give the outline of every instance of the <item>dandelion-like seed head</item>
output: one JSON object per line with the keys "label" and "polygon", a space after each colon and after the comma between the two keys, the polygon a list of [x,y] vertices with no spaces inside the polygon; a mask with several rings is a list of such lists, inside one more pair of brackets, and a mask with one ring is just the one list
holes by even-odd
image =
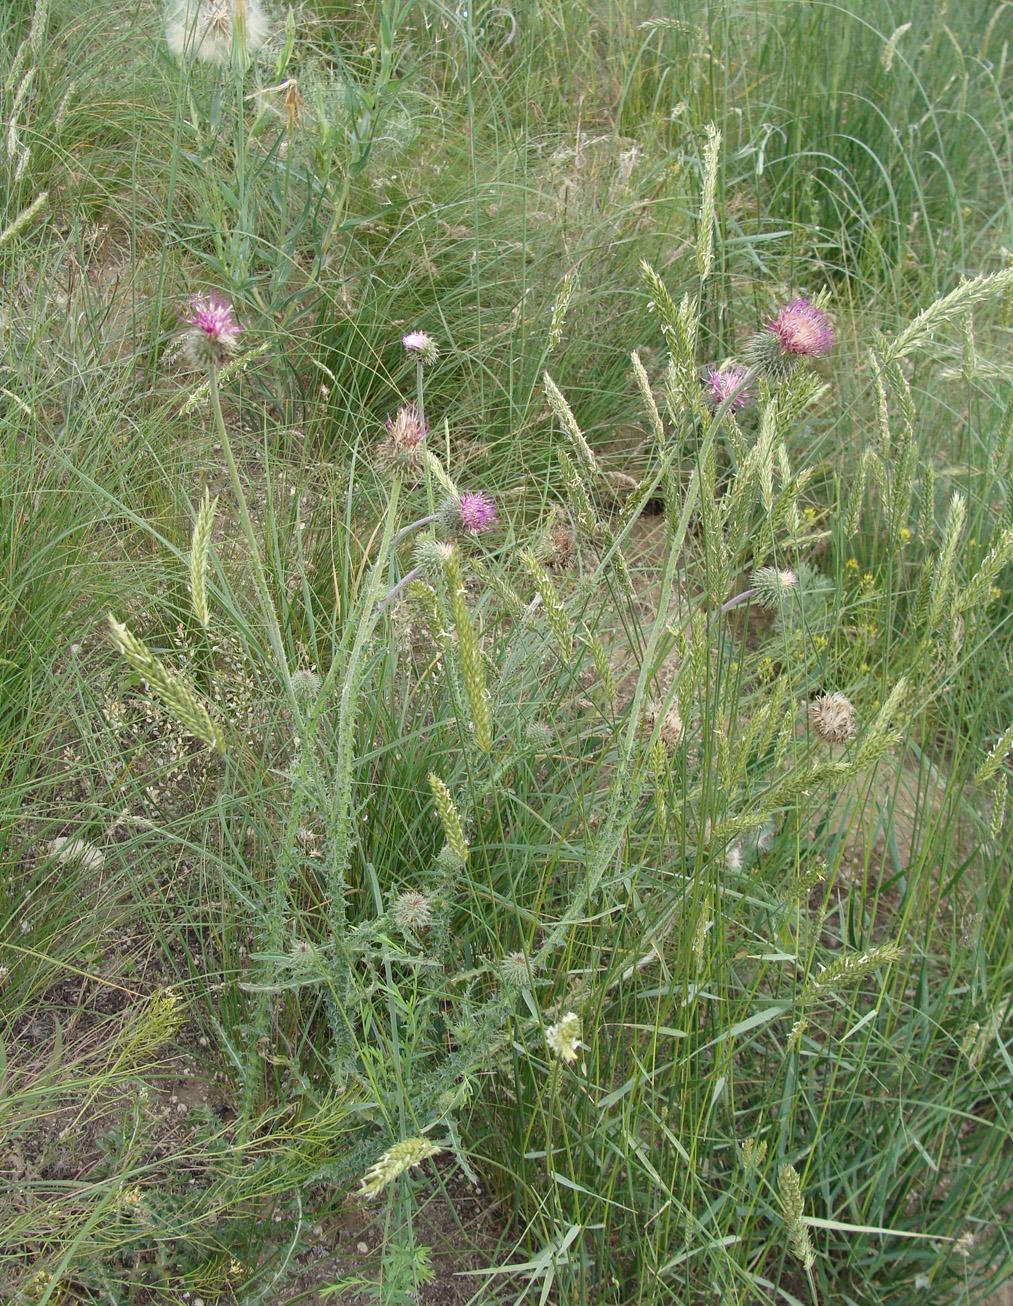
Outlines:
{"label": "dandelion-like seed head", "polygon": [[169,7],[166,19],[166,40],[173,55],[180,59],[189,57],[220,66],[229,65],[235,43],[242,58],[246,60],[264,45],[270,30],[269,20],[257,0],[176,0]]}
{"label": "dandelion-like seed head", "polygon": [[579,1016],[572,1011],[566,1013],[559,1021],[548,1028],[545,1034],[547,1044],[551,1052],[560,1060],[568,1064],[574,1063],[577,1057],[581,1034],[581,1024]]}
{"label": "dandelion-like seed head", "polygon": [[184,321],[188,328],[184,341],[186,355],[194,367],[207,368],[211,366],[220,366],[235,353],[241,328],[235,319],[232,305],[221,296],[213,293],[208,295],[196,295],[191,298],[188,311]]}
{"label": "dandelion-like seed head", "polygon": [[752,386],[747,383],[749,373],[747,369],[735,364],[730,364],[722,368],[709,368],[706,383],[707,397],[715,408],[730,400],[730,407],[734,410],[743,408],[755,399],[755,392]]}
{"label": "dandelion-like seed head", "polygon": [[428,433],[428,426],[413,403],[400,407],[395,415],[386,419],[386,438],[381,449],[382,460],[390,464],[403,468],[414,468],[420,459],[424,443]]}
{"label": "dandelion-like seed head", "polygon": [[848,743],[855,735],[855,710],[850,700],[843,694],[835,692],[821,695],[811,702],[809,709],[810,722],[815,733],[825,742],[839,744]]}
{"label": "dandelion-like seed head", "polygon": [[407,890],[398,895],[391,905],[391,916],[397,928],[405,935],[416,934],[428,928],[432,921],[432,906],[430,900],[420,892],[413,890]]}
{"label": "dandelion-like seed head", "polygon": [[442,1150],[426,1138],[415,1137],[400,1141],[391,1146],[364,1174],[360,1182],[359,1195],[368,1198],[375,1197],[391,1182],[399,1176]]}
{"label": "dandelion-like seed head", "polygon": [[413,354],[425,364],[430,365],[436,362],[438,355],[438,348],[432,337],[421,331],[413,331],[403,336],[402,343],[407,353]]}

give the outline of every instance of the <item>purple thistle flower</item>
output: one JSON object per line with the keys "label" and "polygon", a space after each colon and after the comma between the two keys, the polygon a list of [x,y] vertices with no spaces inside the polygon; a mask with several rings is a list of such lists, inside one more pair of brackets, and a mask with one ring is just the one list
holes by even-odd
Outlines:
{"label": "purple thistle flower", "polygon": [[403,336],[402,342],[405,349],[409,354],[416,353],[424,364],[431,364],[436,361],[438,354],[437,346],[434,340],[423,331],[413,331]]}
{"label": "purple thistle flower", "polygon": [[714,406],[718,407],[730,399],[732,409],[741,409],[755,397],[752,386],[744,384],[749,376],[748,370],[734,363],[722,368],[709,368],[706,384],[708,397]]}
{"label": "purple thistle flower", "polygon": [[219,366],[235,352],[241,328],[235,319],[232,305],[225,299],[215,293],[207,295],[197,294],[190,299],[188,315],[182,319],[189,328],[185,340],[185,349],[193,365],[198,367]]}
{"label": "purple thistle flower", "polygon": [[482,491],[465,493],[459,496],[458,509],[462,529],[470,533],[479,534],[491,528],[497,522],[497,510],[494,500]]}
{"label": "purple thistle flower", "polygon": [[826,314],[803,296],[781,308],[775,317],[768,323],[766,329],[777,337],[782,353],[803,358],[821,357],[829,352],[835,343],[835,332]]}

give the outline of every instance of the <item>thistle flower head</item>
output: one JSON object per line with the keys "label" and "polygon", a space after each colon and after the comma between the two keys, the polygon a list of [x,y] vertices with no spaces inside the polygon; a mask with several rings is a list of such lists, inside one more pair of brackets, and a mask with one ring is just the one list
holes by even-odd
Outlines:
{"label": "thistle flower head", "polygon": [[750,361],[773,379],[780,380],[790,374],[801,361],[827,355],[835,343],[834,328],[824,311],[803,296],[783,306],[760,333],[753,338],[748,351]]}
{"label": "thistle flower head", "polygon": [[750,578],[750,584],[762,606],[769,608],[779,608],[799,590],[799,575],[793,568],[780,569],[773,567],[762,567],[753,572]]}
{"label": "thistle flower head", "polygon": [[434,577],[442,574],[444,566],[453,553],[453,545],[431,537],[423,537],[417,541],[413,553],[415,565],[421,568],[423,573],[428,576]]}
{"label": "thistle flower head", "polygon": [[207,295],[196,294],[190,300],[188,313],[183,319],[188,328],[185,338],[185,351],[193,366],[204,368],[221,365],[235,353],[239,335],[242,329],[235,320],[232,305],[221,296],[214,293]]}
{"label": "thistle flower head", "polygon": [[749,373],[747,369],[735,364],[730,364],[722,368],[709,367],[706,383],[707,397],[715,408],[730,400],[730,406],[733,410],[741,409],[754,400],[755,392],[752,386],[746,383]]}
{"label": "thistle flower head", "polygon": [[405,935],[415,934],[425,930],[432,923],[432,906],[430,900],[420,892],[413,890],[407,890],[398,895],[391,905],[391,917],[398,929]]}
{"label": "thistle flower head", "polygon": [[843,744],[853,739],[855,731],[855,710],[849,699],[841,693],[835,692],[818,696],[809,706],[810,722],[815,733],[825,742]]}
{"label": "thistle flower head", "polygon": [[404,467],[415,467],[421,457],[423,445],[428,433],[428,426],[421,416],[416,406],[413,404],[400,407],[395,415],[386,419],[386,437],[381,450],[384,460],[393,465]]}
{"label": "thistle flower head", "polygon": [[576,1061],[581,1034],[581,1024],[579,1016],[572,1011],[566,1013],[559,1021],[548,1028],[545,1034],[547,1045],[555,1057],[570,1065]]}
{"label": "thistle flower head", "polygon": [[359,1195],[368,1198],[377,1196],[390,1182],[428,1158],[443,1150],[424,1137],[415,1137],[400,1141],[389,1148],[363,1175],[360,1182]]}
{"label": "thistle flower head", "polygon": [[169,7],[166,19],[166,38],[170,51],[178,58],[191,57],[220,66],[228,66],[235,43],[241,58],[246,59],[262,47],[269,33],[269,21],[257,0],[176,0]]}
{"label": "thistle flower head", "polygon": [[505,955],[501,960],[499,966],[499,972],[501,981],[505,987],[517,990],[526,990],[531,988],[534,964],[523,952],[514,951]]}
{"label": "thistle flower head", "polygon": [[421,331],[413,331],[403,336],[402,343],[407,353],[416,355],[423,364],[432,365],[438,358],[438,348],[432,337]]}
{"label": "thistle flower head", "polygon": [[465,533],[475,535],[480,534],[494,526],[497,520],[497,510],[494,500],[482,491],[477,491],[449,497],[442,506],[440,512],[440,524],[448,534]]}
{"label": "thistle flower head", "polygon": [[309,705],[315,700],[320,691],[322,684],[321,676],[313,669],[298,669],[291,674],[290,682],[293,693],[298,701],[305,705]]}

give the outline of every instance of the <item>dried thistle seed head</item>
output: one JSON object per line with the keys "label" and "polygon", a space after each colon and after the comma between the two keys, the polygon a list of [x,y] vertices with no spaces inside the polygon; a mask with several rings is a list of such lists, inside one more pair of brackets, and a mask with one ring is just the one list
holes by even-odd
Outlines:
{"label": "dried thistle seed head", "polygon": [[815,733],[825,742],[839,744],[848,743],[855,735],[855,710],[849,699],[843,694],[835,692],[818,696],[809,706],[810,722]]}
{"label": "dried thistle seed head", "polygon": [[416,467],[420,461],[428,431],[428,426],[421,416],[417,407],[413,404],[400,407],[394,417],[388,417],[385,424],[386,436],[380,447],[381,462],[404,469]]}
{"label": "dried thistle seed head", "polygon": [[419,891],[407,890],[398,895],[391,906],[391,917],[398,929],[405,935],[417,934],[427,929],[432,922],[432,906],[430,900]]}
{"label": "dried thistle seed head", "polygon": [[790,598],[799,592],[799,575],[794,569],[788,568],[762,567],[753,572],[750,578],[750,585],[761,605],[770,608],[779,608]]}
{"label": "dried thistle seed head", "polygon": [[729,364],[722,368],[709,368],[705,385],[706,397],[715,408],[730,400],[730,408],[734,410],[741,409],[755,400],[755,390],[748,382],[749,370],[736,364]]}
{"label": "dried thistle seed head", "polygon": [[566,1013],[559,1021],[548,1028],[545,1034],[547,1044],[551,1052],[560,1060],[568,1064],[576,1062],[581,1034],[581,1024],[579,1016],[572,1011]]}
{"label": "dried thistle seed head", "polygon": [[555,738],[554,731],[548,723],[535,720],[527,723],[525,727],[525,738],[528,743],[538,748],[543,749],[550,748]]}
{"label": "dried thistle seed head", "polygon": [[499,966],[500,980],[505,987],[516,990],[527,990],[532,987],[533,975],[535,967],[534,962],[519,951],[514,951],[505,955],[501,960]]}
{"label": "dried thistle seed head", "polygon": [[430,365],[436,362],[438,355],[438,348],[432,337],[421,331],[413,331],[403,336],[402,342],[407,354],[416,356],[423,364]]}
{"label": "dried thistle seed head", "polygon": [[481,490],[448,497],[441,506],[439,513],[439,524],[446,534],[465,534],[478,535],[493,527],[497,520],[497,510],[495,501]]}
{"label": "dried thistle seed head", "polygon": [[207,295],[196,295],[191,298],[184,322],[188,329],[184,338],[184,351],[192,366],[205,369],[223,365],[235,352],[242,329],[236,321],[232,305],[220,295],[212,293]]}
{"label": "dried thistle seed head", "polygon": [[359,1195],[367,1198],[376,1197],[390,1182],[420,1163],[443,1150],[422,1136],[403,1140],[393,1145],[365,1172],[360,1182]]}
{"label": "dried thistle seed head", "polygon": [[[684,733],[684,726],[677,706],[674,702],[668,709],[661,721],[659,737],[666,751],[671,752],[677,747]],[[661,705],[655,702],[649,705],[645,713],[642,731],[645,740],[649,740],[656,729],[662,710]]]}

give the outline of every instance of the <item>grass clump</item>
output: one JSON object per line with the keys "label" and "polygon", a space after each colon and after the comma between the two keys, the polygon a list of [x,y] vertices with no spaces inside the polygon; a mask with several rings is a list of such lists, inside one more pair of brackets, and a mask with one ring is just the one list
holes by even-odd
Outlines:
{"label": "grass clump", "polygon": [[940,10],[708,3],[670,17],[620,4],[427,9],[411,3],[169,6],[167,32],[154,11],[37,1],[4,29],[2,472],[2,1033],[6,1170],[0,1279],[10,1301],[570,1301],[594,1303],[983,1300],[1008,1277],[1008,834],[1011,398],[1002,365],[1013,279],[1001,229],[1009,204],[1002,38],[994,6],[966,5],[958,34]]}

